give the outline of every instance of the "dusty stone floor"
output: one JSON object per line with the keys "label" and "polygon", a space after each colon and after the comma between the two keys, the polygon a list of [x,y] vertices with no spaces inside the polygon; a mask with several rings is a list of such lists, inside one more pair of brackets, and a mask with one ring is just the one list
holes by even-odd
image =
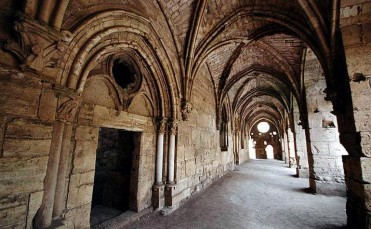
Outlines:
{"label": "dusty stone floor", "polygon": [[146,228],[150,229],[159,228],[185,228],[189,229],[200,228],[254,228],[276,228],[342,228],[346,225],[345,198],[310,194],[305,192],[308,185],[308,179],[292,177],[296,170],[288,168],[282,161],[264,160],[253,160],[237,167],[236,170],[228,174],[212,185],[206,190],[197,195],[169,216],[153,215],[129,226],[129,228]]}

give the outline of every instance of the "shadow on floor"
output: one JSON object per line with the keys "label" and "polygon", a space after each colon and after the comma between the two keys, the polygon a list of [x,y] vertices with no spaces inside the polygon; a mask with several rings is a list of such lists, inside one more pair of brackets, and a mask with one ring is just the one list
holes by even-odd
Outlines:
{"label": "shadow on floor", "polygon": [[351,229],[349,227],[345,226],[341,226],[341,227],[333,225],[327,225],[325,226],[317,228],[320,229]]}
{"label": "shadow on floor", "polygon": [[293,190],[301,193],[314,194],[309,187],[305,188],[299,188]]}

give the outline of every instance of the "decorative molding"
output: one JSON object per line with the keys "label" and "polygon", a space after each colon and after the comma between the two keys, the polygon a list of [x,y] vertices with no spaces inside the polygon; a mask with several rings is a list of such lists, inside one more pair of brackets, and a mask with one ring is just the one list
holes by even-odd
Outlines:
{"label": "decorative molding", "polygon": [[67,47],[67,43],[71,41],[72,37],[71,33],[67,31],[58,32],[58,31],[52,29],[42,25],[35,21],[19,13],[18,14],[19,19],[15,21],[14,28],[17,33],[18,41],[9,40],[4,44],[4,49],[15,55],[22,63],[22,68],[30,69],[34,71],[40,72],[46,67],[54,67],[59,65],[62,56]]}

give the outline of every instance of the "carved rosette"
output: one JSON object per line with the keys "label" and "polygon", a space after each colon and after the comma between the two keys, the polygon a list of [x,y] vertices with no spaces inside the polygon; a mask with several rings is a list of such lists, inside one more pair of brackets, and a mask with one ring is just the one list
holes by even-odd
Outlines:
{"label": "carved rosette", "polygon": [[54,67],[59,65],[59,62],[67,46],[67,44],[72,38],[71,34],[67,31],[60,32],[46,27],[31,19],[23,15],[19,14],[19,19],[14,24],[14,28],[17,34],[17,41],[12,40],[8,40],[5,44],[3,48],[16,56],[22,62],[22,68],[27,68],[38,72],[42,71],[44,67]]}
{"label": "carved rosette", "polygon": [[181,104],[181,112],[182,118],[184,121],[188,121],[189,119],[189,115],[193,108],[191,103],[189,101],[183,100]]}

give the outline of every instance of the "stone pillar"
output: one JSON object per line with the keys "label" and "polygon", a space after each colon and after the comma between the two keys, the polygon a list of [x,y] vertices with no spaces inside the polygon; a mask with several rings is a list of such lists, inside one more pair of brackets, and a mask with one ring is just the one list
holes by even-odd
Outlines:
{"label": "stone pillar", "polygon": [[49,153],[49,157],[44,185],[44,193],[41,205],[37,212],[33,221],[33,228],[47,228],[51,226],[53,217],[59,217],[63,211],[64,207],[63,201],[64,197],[65,185],[66,180],[65,180],[67,165],[66,157],[68,159],[69,145],[69,141],[71,138],[72,126],[66,123],[70,123],[74,120],[76,111],[80,103],[78,99],[74,98],[70,99],[65,97],[60,99],[61,104],[60,105],[57,112],[57,120],[54,125],[52,141]]}
{"label": "stone pillar", "polygon": [[343,156],[343,162],[347,187],[347,202],[346,206],[348,219],[348,226],[352,228],[368,229],[371,228],[371,209],[370,205],[371,189],[371,157],[366,157]]}
{"label": "stone pillar", "polygon": [[288,153],[289,167],[291,168],[292,166],[297,165],[296,158],[297,154],[296,153],[295,136],[294,131],[293,133],[292,128],[289,127],[287,131],[287,137],[288,143],[287,141]]}
{"label": "stone pillar", "polygon": [[164,186],[162,178],[163,178],[163,158],[164,140],[165,128],[165,124],[163,120],[160,120],[158,123],[157,145],[156,164],[156,172],[155,183],[153,187],[152,202],[153,207],[158,208],[159,208],[163,207],[164,203]]}
{"label": "stone pillar", "polygon": [[51,226],[52,220],[52,216],[54,200],[57,180],[58,172],[58,167],[60,158],[60,154],[62,143],[65,125],[62,121],[57,121],[54,125],[53,136],[49,156],[46,175],[44,183],[44,194],[41,206],[38,211],[35,217],[34,222],[34,228],[47,228]]}
{"label": "stone pillar", "polygon": [[169,149],[168,166],[168,176],[167,183],[170,184],[174,184],[175,182],[175,172],[174,174],[175,166],[175,139],[176,135],[174,134],[170,134]]}
{"label": "stone pillar", "polygon": [[249,153],[249,159],[256,159],[256,154],[254,146],[254,141],[250,136],[248,141],[249,149],[248,147]]}
{"label": "stone pillar", "polygon": [[70,148],[71,139],[72,131],[72,125],[70,124],[66,124],[65,127],[62,145],[58,172],[57,183],[54,202],[53,214],[53,218],[57,217],[61,217],[62,213],[65,208],[65,188],[67,171]]}
{"label": "stone pillar", "polygon": [[[349,112],[353,112],[353,120],[351,115],[347,114],[342,118],[338,118],[339,128],[345,126],[340,132],[341,142],[348,151],[349,156],[343,156],[343,163],[345,174],[345,179],[347,186],[347,193],[348,199],[347,204],[348,228],[371,228],[371,125],[371,121],[369,117],[371,108],[370,98],[371,96],[371,67],[370,63],[371,49],[370,31],[371,23],[371,19],[370,1],[340,1],[340,13],[339,26],[342,37],[348,75],[351,81],[350,84],[351,96],[353,107],[348,108]],[[350,126],[354,119],[355,127]]]}
{"label": "stone pillar", "polygon": [[285,136],[286,136],[286,142],[285,140],[286,147],[287,153],[286,151],[287,158],[287,162],[289,165],[290,168],[291,166],[290,160],[291,154],[290,141],[290,137],[288,129]]}
{"label": "stone pillar", "polygon": [[287,163],[286,150],[285,142],[285,138],[284,135],[281,139],[280,137],[280,141],[282,150],[282,158],[285,163]]}
{"label": "stone pillar", "polygon": [[163,161],[163,147],[164,135],[163,133],[159,133],[157,137],[157,147],[156,164],[156,184],[160,184],[164,183],[162,181]]}
{"label": "stone pillar", "polygon": [[[306,116],[300,115],[299,111],[295,111],[294,114],[295,130],[295,134],[297,154],[297,160],[298,164],[297,167],[298,173],[297,171],[298,176],[307,178],[309,177],[308,162],[307,144],[306,137],[305,129],[307,125],[307,120],[303,119],[307,117]],[[294,108],[297,109],[299,108]]]}
{"label": "stone pillar", "polygon": [[309,182],[309,186],[310,190],[314,193],[316,192],[316,188],[315,175],[313,165],[314,167],[314,162],[313,155],[311,147],[311,142],[309,129],[308,125],[306,125],[305,130],[306,143],[307,147],[308,157],[308,164]]}
{"label": "stone pillar", "polygon": [[177,123],[175,122],[171,122],[170,125],[170,129],[169,134],[170,134],[169,138],[169,142],[168,163],[168,173],[167,182],[165,190],[165,204],[168,206],[173,206],[173,199],[175,187],[175,172],[174,174],[175,166],[175,144],[177,129]]}
{"label": "stone pillar", "polygon": [[235,162],[236,165],[239,165],[239,158],[240,148],[239,135],[239,131],[237,130],[235,130],[234,139],[234,147],[235,145],[234,149],[235,148],[234,152]]}

